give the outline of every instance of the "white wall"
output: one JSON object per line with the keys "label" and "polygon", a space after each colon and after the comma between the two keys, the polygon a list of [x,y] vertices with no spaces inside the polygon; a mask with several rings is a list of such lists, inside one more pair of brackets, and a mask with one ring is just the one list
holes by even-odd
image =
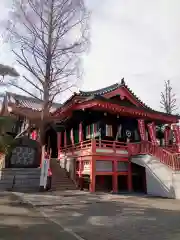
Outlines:
{"label": "white wall", "polygon": [[132,157],[131,160],[132,162],[145,167],[146,171],[146,173],[147,193],[154,196],[158,196],[170,198],[175,198],[180,199],[180,172],[175,172],[170,168],[167,166],[163,164],[156,158],[152,156],[148,155],[137,155],[139,156]]}

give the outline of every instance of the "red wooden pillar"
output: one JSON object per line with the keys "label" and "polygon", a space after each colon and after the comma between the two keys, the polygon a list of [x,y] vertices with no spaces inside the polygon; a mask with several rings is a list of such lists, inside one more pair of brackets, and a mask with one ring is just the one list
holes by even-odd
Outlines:
{"label": "red wooden pillar", "polygon": [[79,142],[81,143],[83,140],[83,134],[82,121],[79,125]]}
{"label": "red wooden pillar", "polygon": [[70,135],[71,141],[72,146],[74,146],[74,134],[73,127],[70,131]]}
{"label": "red wooden pillar", "polygon": [[95,160],[96,161],[94,157],[92,155],[90,170],[90,184],[89,188],[90,192],[95,192],[96,181],[95,177],[96,178],[95,164]]}
{"label": "red wooden pillar", "polygon": [[128,162],[128,191],[131,192],[132,190],[132,169],[131,162]]}
{"label": "red wooden pillar", "polygon": [[59,132],[57,134],[57,143],[58,155],[58,159],[60,159],[61,148],[61,144],[62,134],[63,133]]}
{"label": "red wooden pillar", "polygon": [[113,192],[116,193],[118,192],[118,174],[117,176],[118,169],[117,164],[118,164],[117,160],[114,160],[113,163]]}
{"label": "red wooden pillar", "polygon": [[66,131],[65,129],[64,136],[64,148],[68,147],[67,146],[67,136]]}
{"label": "red wooden pillar", "polygon": [[[89,191],[91,192],[95,192],[96,180],[96,165],[95,167],[96,163],[96,157],[94,156],[92,156],[90,170],[90,182]],[[96,142],[94,138],[92,141],[92,152],[93,154],[96,150]]]}
{"label": "red wooden pillar", "polygon": [[80,190],[83,190],[83,181],[82,172],[84,167],[83,164],[82,157],[80,157],[79,164],[79,172],[78,170],[79,178],[79,184]]}

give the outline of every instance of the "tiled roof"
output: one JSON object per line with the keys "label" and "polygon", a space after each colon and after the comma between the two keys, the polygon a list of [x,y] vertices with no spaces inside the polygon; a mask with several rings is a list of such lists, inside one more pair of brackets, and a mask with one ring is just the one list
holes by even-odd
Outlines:
{"label": "tiled roof", "polygon": [[89,96],[93,95],[97,96],[98,95],[102,95],[113,91],[120,87],[122,85],[121,83],[117,83],[112,85],[111,85],[107,87],[99,89],[100,90],[90,91],[86,91],[88,92],[82,91],[81,91],[78,93],[82,96]]}
{"label": "tiled roof", "polygon": [[[29,97],[21,95],[15,94],[16,93],[7,92],[7,99],[8,103],[14,104],[18,107],[26,108],[31,109],[37,111],[41,111],[42,109],[42,105],[43,101],[41,100],[36,99],[32,97]],[[54,111],[61,106],[61,104],[55,103],[53,103],[50,111],[52,112]]]}
{"label": "tiled roof", "polygon": [[120,83],[116,83],[107,87],[94,91],[80,91],[79,94],[81,96],[87,97],[90,96],[95,95],[93,96],[103,95],[107,93],[111,92],[121,87],[125,87],[134,97],[142,106],[148,109],[149,109],[153,110],[152,109],[139,99],[134,93],[126,84],[124,80],[124,78],[122,78]]}

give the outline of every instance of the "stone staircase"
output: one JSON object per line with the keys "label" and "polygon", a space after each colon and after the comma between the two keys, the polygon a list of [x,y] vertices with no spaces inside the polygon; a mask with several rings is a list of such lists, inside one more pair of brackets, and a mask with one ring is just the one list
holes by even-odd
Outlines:
{"label": "stone staircase", "polygon": [[75,190],[77,189],[75,184],[71,178],[68,175],[65,169],[61,168],[58,160],[56,159],[51,159],[50,165],[53,176],[52,174],[52,191],[60,191],[71,190]]}

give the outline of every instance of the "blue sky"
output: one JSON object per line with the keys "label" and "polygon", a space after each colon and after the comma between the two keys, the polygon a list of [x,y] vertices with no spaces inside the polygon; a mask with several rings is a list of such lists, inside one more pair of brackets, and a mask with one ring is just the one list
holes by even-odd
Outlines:
{"label": "blue sky", "polygon": [[[175,92],[178,98],[178,104],[180,104],[180,29],[179,25],[180,21],[180,0],[114,0],[87,0],[92,13],[91,24],[91,49],[88,55],[84,57],[84,67],[85,73],[81,88],[84,90],[91,90],[107,86],[117,82],[123,77],[130,87],[141,99],[152,107],[159,109],[160,92],[163,88],[164,80],[170,79]],[[0,62],[16,66],[14,58],[7,44],[0,45],[1,52]],[[6,13],[5,5],[9,0],[0,0],[1,13],[0,20],[3,19]]]}

